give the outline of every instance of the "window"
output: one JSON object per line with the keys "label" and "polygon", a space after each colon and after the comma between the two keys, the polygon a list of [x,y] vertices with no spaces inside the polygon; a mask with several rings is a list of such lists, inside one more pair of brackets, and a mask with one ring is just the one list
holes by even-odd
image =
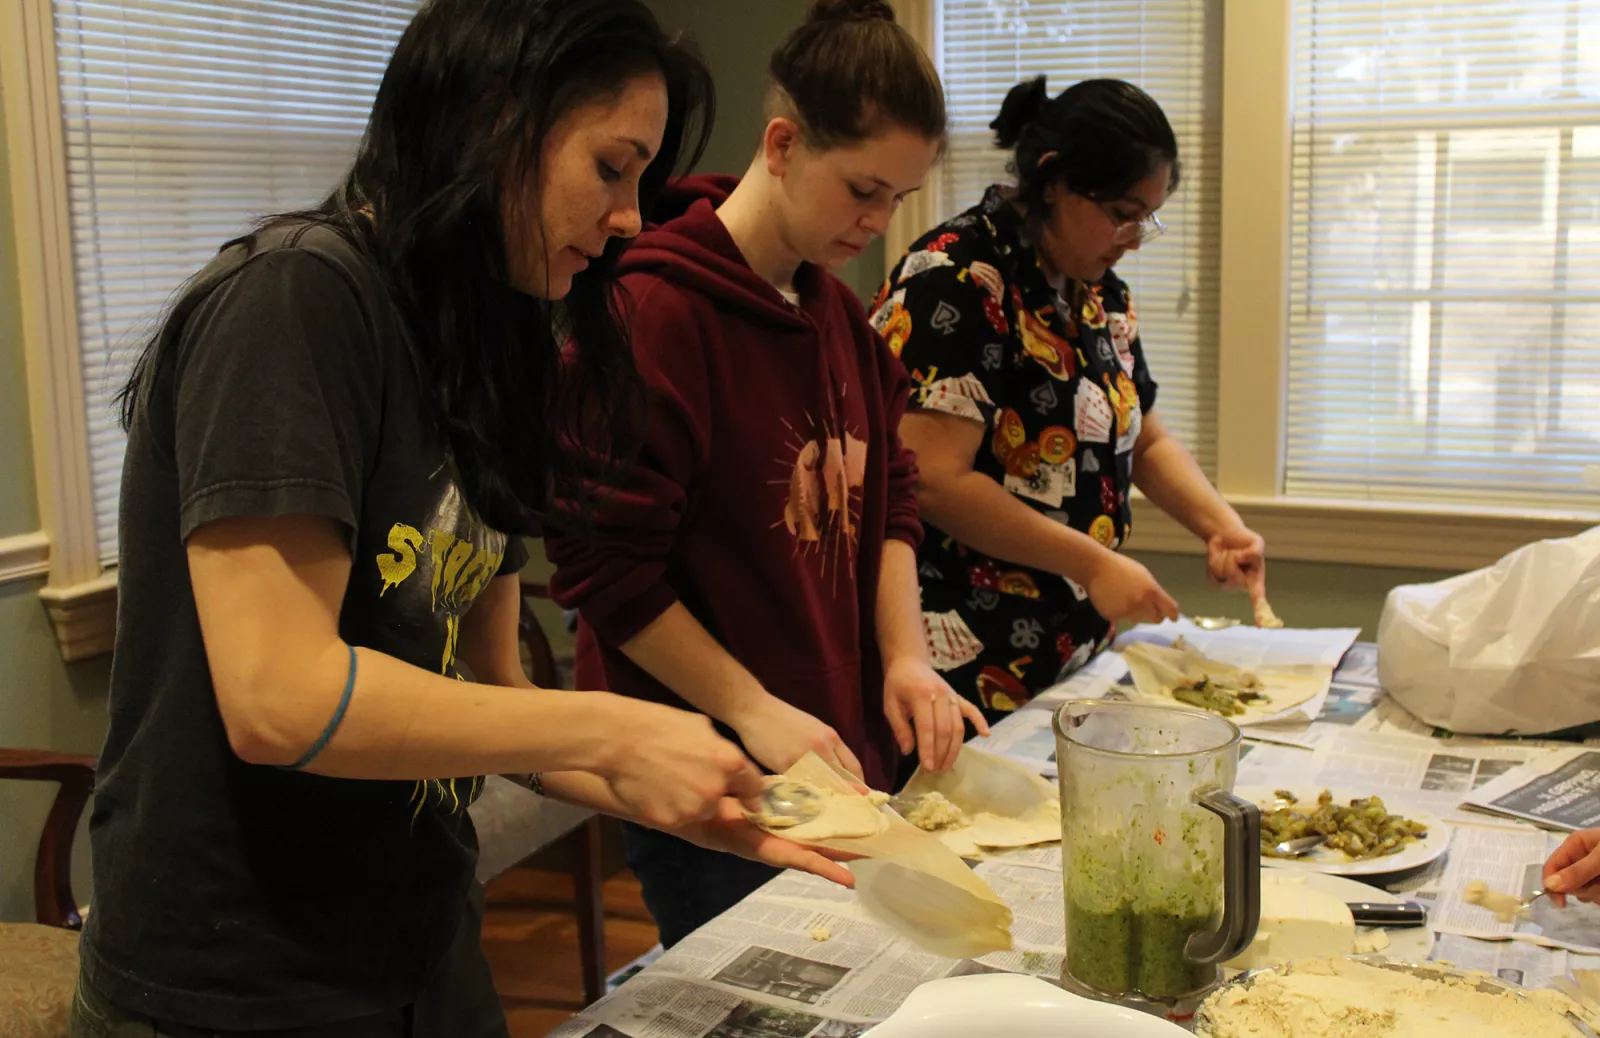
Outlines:
{"label": "window", "polygon": [[1286,494],[1578,512],[1596,507],[1583,467],[1600,457],[1600,1],[1530,0],[1522,3],[1408,0],[1297,0],[1294,7],[1288,383],[1285,486]]}
{"label": "window", "polygon": [[1132,287],[1147,356],[1161,389],[1158,407],[1166,422],[1208,470],[1214,466],[1219,226],[1218,171],[1220,142],[1221,0],[1097,0],[1044,4],[1015,0],[940,0],[936,17],[936,58],[944,78],[951,117],[951,146],[939,173],[940,220],[976,203],[989,184],[1006,180],[1006,155],[994,147],[989,125],[1009,89],[1022,79],[1045,72],[1053,95],[1078,80],[1099,77],[1123,78],[1147,90],[1161,105],[1176,132],[1183,172],[1182,185],[1160,214],[1169,231],[1160,239],[1124,259],[1117,271]]}
{"label": "window", "polygon": [[124,443],[112,399],[172,292],[208,261],[221,243],[242,233],[257,216],[314,205],[334,186],[352,159],[388,56],[419,3],[415,0],[237,0],[225,5],[198,0],[55,0],[54,22],[97,547],[104,564],[115,562],[117,503]]}

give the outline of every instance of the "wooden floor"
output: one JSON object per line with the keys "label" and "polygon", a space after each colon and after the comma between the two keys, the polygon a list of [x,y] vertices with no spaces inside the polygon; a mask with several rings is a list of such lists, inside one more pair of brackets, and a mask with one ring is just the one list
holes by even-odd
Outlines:
{"label": "wooden floor", "polygon": [[[537,858],[496,878],[488,886],[482,945],[492,968],[513,1038],[540,1038],[583,1007],[571,877],[560,868],[561,862]],[[618,865],[605,885],[607,972],[621,969],[657,944],[657,931],[644,905],[636,878]]]}

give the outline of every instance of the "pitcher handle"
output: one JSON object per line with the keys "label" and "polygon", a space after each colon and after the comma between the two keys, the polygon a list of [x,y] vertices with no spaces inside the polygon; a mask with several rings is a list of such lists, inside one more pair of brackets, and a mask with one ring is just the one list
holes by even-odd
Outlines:
{"label": "pitcher handle", "polygon": [[1224,962],[1241,954],[1253,941],[1260,923],[1260,810],[1256,805],[1224,789],[1194,793],[1195,803],[1221,818],[1224,826],[1224,909],[1220,926],[1213,932],[1192,934],[1186,943],[1185,958],[1198,966]]}

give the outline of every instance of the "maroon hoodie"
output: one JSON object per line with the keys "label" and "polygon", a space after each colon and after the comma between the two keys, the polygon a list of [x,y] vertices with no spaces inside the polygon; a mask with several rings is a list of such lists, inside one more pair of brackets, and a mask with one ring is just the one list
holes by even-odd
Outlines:
{"label": "maroon hoodie", "polygon": [[620,261],[624,303],[638,365],[651,393],[649,430],[643,451],[603,506],[597,534],[550,539],[546,551],[558,570],[550,586],[560,605],[579,608],[578,684],[682,707],[690,706],[616,650],[678,600],[774,695],[832,725],[859,759],[873,788],[889,788],[899,754],[882,708],[882,666],[874,625],[883,546],[890,537],[916,546],[922,534],[914,498],[915,460],[896,435],[910,386],[905,371],[869,324],[861,303],[841,281],[815,266],[803,265],[795,275],[798,309],[751,269],[714,211],[738,182],[734,177],[698,176],[679,181],[656,209],[677,217],[642,234]]}

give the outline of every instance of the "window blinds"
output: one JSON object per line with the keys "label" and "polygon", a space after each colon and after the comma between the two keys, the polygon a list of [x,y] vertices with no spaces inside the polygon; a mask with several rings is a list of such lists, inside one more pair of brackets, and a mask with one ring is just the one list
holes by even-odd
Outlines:
{"label": "window blinds", "polygon": [[1450,0],[1294,0],[1292,234],[1285,489],[1289,494],[1571,511],[1596,509],[1594,490],[1585,487],[1584,466],[1600,458],[1600,3],[1595,0]]}
{"label": "window blinds", "polygon": [[352,158],[388,57],[419,3],[404,0],[55,0],[54,13],[69,188],[84,383],[98,539],[104,562],[115,562],[117,506],[124,443],[112,399],[174,290],[206,263],[224,241],[243,232],[256,217],[315,204],[336,184]]}
{"label": "window blinds", "polygon": [[1080,0],[1055,4],[1015,0],[938,0],[938,62],[944,79],[951,119],[950,149],[940,171],[941,220],[976,203],[989,183],[1007,181],[1005,154],[994,147],[989,125],[1009,89],[1022,79],[1046,72],[1052,96],[1082,78],[1121,78],[1141,86],[1160,103],[1177,135],[1184,182],[1160,214],[1168,233],[1121,261],[1117,272],[1131,285],[1147,357],[1161,388],[1158,409],[1170,427],[1210,471],[1214,464],[1218,297],[1221,28],[1221,0]]}

